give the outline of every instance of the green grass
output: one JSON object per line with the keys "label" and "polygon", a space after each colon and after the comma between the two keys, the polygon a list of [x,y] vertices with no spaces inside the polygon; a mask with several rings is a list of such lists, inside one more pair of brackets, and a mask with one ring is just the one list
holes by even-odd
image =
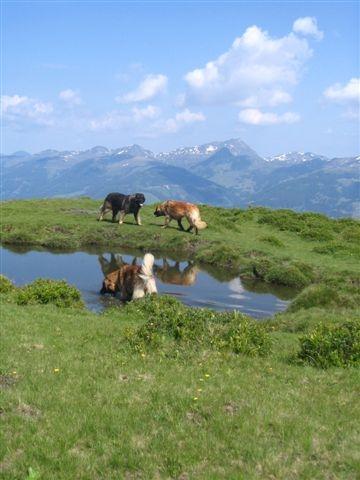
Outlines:
{"label": "green grass", "polygon": [[359,372],[359,223],[350,219],[334,220],[315,214],[298,214],[288,210],[274,211],[263,208],[244,210],[201,206],[202,217],[210,226],[197,236],[181,232],[175,228],[161,229],[161,219],[155,219],[152,206],[143,209],[143,227],[134,226],[129,215],[124,225],[96,221],[99,202],[84,198],[75,200],[42,200],[7,202],[1,205],[2,242],[28,248],[77,249],[95,247],[125,247],[179,256],[203,262],[208,271],[220,266],[242,275],[245,284],[256,282],[256,278],[283,285],[298,286],[299,293],[286,311],[259,324],[244,315],[186,308],[175,300],[161,298],[137,302],[96,315],[81,307],[77,294],[61,283],[46,284],[44,293],[39,292],[38,284],[16,290],[5,278],[0,277],[0,289],[2,337],[0,382],[1,406],[0,477],[6,479],[230,479],[357,479],[360,466],[358,447],[360,439],[356,421],[360,414],[358,398]]}
{"label": "green grass", "polygon": [[126,331],[141,327],[149,314],[148,307],[140,303],[98,315],[83,310],[43,305],[17,306],[8,294],[2,301],[2,329],[5,334],[2,342],[1,361],[2,405],[1,479],[25,479],[30,466],[40,479],[134,479],[140,478],[289,479],[356,479],[359,467],[358,446],[360,434],[354,421],[360,414],[360,407],[356,392],[359,381],[359,369],[332,368],[325,370],[296,364],[290,360],[300,349],[298,335],[279,329],[269,328],[273,349],[264,356],[250,356],[196,344],[195,348],[150,349],[136,352],[128,340]]}
{"label": "green grass", "polygon": [[[254,264],[260,259],[270,259],[276,269],[264,276],[268,281],[283,283],[285,278],[294,280],[294,286],[304,287],[303,270],[311,268],[315,277],[345,271],[360,273],[359,251],[360,223],[354,220],[332,220],[320,214],[300,214],[287,210],[274,211],[260,207],[246,210],[201,206],[201,216],[210,227],[200,232],[199,236],[179,231],[175,222],[167,229],[160,229],[164,219],[153,217],[154,206],[145,206],[142,210],[143,227],[136,226],[132,216],[128,215],[123,226],[109,221],[97,222],[98,211],[101,202],[86,198],[74,199],[57,199],[2,202],[1,207],[1,221],[2,243],[10,245],[28,245],[47,248],[75,250],[97,246],[110,248],[115,247],[131,248],[165,254],[173,252],[212,265],[241,269],[243,274],[252,276]],[[301,262],[303,268],[298,269],[294,262]]]}

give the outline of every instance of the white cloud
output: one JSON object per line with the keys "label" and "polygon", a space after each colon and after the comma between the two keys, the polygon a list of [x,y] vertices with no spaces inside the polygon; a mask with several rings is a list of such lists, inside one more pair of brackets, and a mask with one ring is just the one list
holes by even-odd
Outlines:
{"label": "white cloud", "polygon": [[273,107],[278,105],[292,102],[292,97],[289,93],[282,90],[276,90],[269,92],[259,90],[256,94],[250,96],[239,102],[238,105],[242,107],[259,107],[263,105],[267,105]]}
{"label": "white cloud", "polygon": [[315,17],[301,17],[294,21],[293,27],[293,31],[300,34],[312,36],[318,40],[322,39],[324,35],[323,32],[318,29],[317,20]]}
{"label": "white cloud", "polygon": [[289,124],[294,123],[300,120],[300,116],[296,113],[292,112],[288,112],[281,114],[270,112],[263,112],[257,109],[245,109],[239,112],[238,119],[243,123],[254,125],[266,125],[285,124]]}
{"label": "white cloud", "polygon": [[343,85],[339,83],[334,84],[328,87],[324,92],[325,98],[336,103],[340,103],[342,104],[350,102],[360,102],[360,78],[351,78],[347,84]]}
{"label": "white cloud", "polygon": [[144,119],[152,119],[156,118],[160,115],[161,111],[162,110],[158,107],[151,105],[149,105],[143,108],[134,107],[132,110],[133,116],[136,121],[140,121]]}
{"label": "white cloud", "polygon": [[11,109],[19,107],[21,105],[27,104],[29,102],[29,98],[25,96],[21,96],[16,94],[16,95],[11,96],[5,95],[1,96],[1,110],[4,114],[5,113],[12,110]]}
{"label": "white cloud", "polygon": [[100,117],[96,118],[90,120],[89,125],[89,130],[100,131],[108,131],[115,130],[129,126],[130,126],[132,117],[128,115],[121,113],[117,111],[106,113],[106,114]]}
{"label": "white cloud", "polygon": [[74,106],[79,105],[83,102],[78,92],[75,91],[71,89],[67,89],[62,91],[59,94],[59,98],[68,105],[70,106]]}
{"label": "white cloud", "polygon": [[343,85],[339,83],[334,84],[330,86],[323,92],[323,96],[330,102],[337,104],[342,105],[347,108],[342,113],[343,117],[349,120],[358,120],[360,116],[360,78],[351,78],[347,84]]}
{"label": "white cloud", "polygon": [[202,112],[192,112],[188,109],[186,109],[180,112],[179,112],[172,118],[167,119],[164,123],[162,130],[168,133],[175,133],[186,125],[196,122],[200,122],[205,121],[206,118]]}
{"label": "white cloud", "polygon": [[302,38],[292,32],[280,38],[274,38],[257,26],[250,26],[240,37],[236,38],[229,50],[219,56],[216,60],[210,61],[203,68],[199,68],[189,72],[184,76],[188,85],[187,102],[207,103],[240,104],[259,107],[272,106],[291,101],[291,91],[299,81],[305,63],[312,56],[312,51],[306,38]]}
{"label": "white cloud", "polygon": [[49,102],[45,102],[25,96],[21,96],[16,94],[12,96],[6,95],[1,96],[1,112],[4,116],[4,119],[15,124],[20,124],[25,122],[29,122],[40,125],[46,125],[48,126],[53,124],[53,120],[52,116],[53,110],[53,105]]}
{"label": "white cloud", "polygon": [[105,131],[116,130],[123,128],[135,127],[143,122],[158,118],[161,112],[161,109],[153,105],[149,105],[143,108],[134,107],[129,111],[113,111],[97,118],[91,119],[89,125],[90,130],[101,130]]}
{"label": "white cloud", "polygon": [[120,103],[129,103],[140,102],[152,99],[153,98],[166,90],[168,79],[165,75],[159,74],[155,75],[151,74],[146,76],[136,89],[122,96],[116,97],[116,101]]}

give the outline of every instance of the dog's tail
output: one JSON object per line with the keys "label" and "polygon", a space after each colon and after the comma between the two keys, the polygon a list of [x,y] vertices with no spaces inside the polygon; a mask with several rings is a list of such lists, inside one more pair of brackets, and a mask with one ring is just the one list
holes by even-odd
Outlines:
{"label": "dog's tail", "polygon": [[146,253],[143,259],[143,262],[141,266],[141,271],[142,275],[146,277],[150,277],[153,276],[153,270],[154,260],[154,256],[150,253]]}
{"label": "dog's tail", "polygon": [[201,230],[207,228],[207,226],[208,226],[206,222],[201,220],[202,219],[198,218],[194,220],[194,224],[197,229]]}
{"label": "dog's tail", "polygon": [[155,279],[153,271],[154,263],[154,256],[150,253],[146,253],[144,256],[142,265],[141,266],[141,271],[140,276],[141,278],[144,282],[146,286],[148,293],[157,293],[157,291]]}

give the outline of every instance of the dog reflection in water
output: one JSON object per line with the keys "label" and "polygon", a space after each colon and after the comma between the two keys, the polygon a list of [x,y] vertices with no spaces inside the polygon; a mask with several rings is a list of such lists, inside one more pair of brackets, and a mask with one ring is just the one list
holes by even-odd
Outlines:
{"label": "dog reflection in water", "polygon": [[180,263],[176,262],[172,267],[165,258],[163,259],[163,263],[162,267],[157,265],[154,266],[154,270],[158,278],[162,280],[162,282],[175,285],[180,285],[189,286],[194,284],[196,280],[197,274],[199,270],[193,263],[189,262],[186,267],[182,271],[180,268]]}
{"label": "dog reflection in water", "polygon": [[[99,254],[98,259],[103,274],[105,278],[108,274],[120,269],[124,266],[129,264],[124,261],[121,255],[111,253],[110,256],[110,260],[108,260],[104,255],[100,255]],[[137,261],[137,257],[134,257],[133,262],[132,260],[131,265],[136,265]]]}
{"label": "dog reflection in water", "polygon": [[[120,293],[120,297],[124,301],[134,300],[143,297],[147,294],[157,293],[156,283],[153,271],[154,263],[154,257],[151,253],[147,253],[144,257],[141,266],[134,264],[136,261],[136,257],[131,265],[123,263],[118,269],[105,275],[105,278],[100,293],[104,294],[108,293],[113,294]],[[119,258],[118,260],[114,255],[115,261],[120,261]]]}

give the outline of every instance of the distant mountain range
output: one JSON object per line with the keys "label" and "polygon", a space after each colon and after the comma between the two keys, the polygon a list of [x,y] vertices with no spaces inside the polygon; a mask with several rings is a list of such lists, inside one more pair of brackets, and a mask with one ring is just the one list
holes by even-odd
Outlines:
{"label": "distant mountain range", "polygon": [[310,210],[325,213],[332,216],[360,217],[360,190],[359,173],[360,157],[340,158],[329,158],[309,152],[292,152],[266,158],[260,156],[239,138],[221,142],[213,142],[203,145],[176,149],[170,152],[156,154],[137,145],[111,149],[99,146],[83,151],[65,151],[47,150],[33,155],[22,151],[2,157],[2,199],[20,199],[38,197],[67,197],[85,195],[100,199],[113,190],[128,193],[139,191],[144,192],[148,203],[169,198],[174,198],[222,206],[237,206],[244,207],[250,204],[270,206],[276,208],[290,208],[300,211]]}

